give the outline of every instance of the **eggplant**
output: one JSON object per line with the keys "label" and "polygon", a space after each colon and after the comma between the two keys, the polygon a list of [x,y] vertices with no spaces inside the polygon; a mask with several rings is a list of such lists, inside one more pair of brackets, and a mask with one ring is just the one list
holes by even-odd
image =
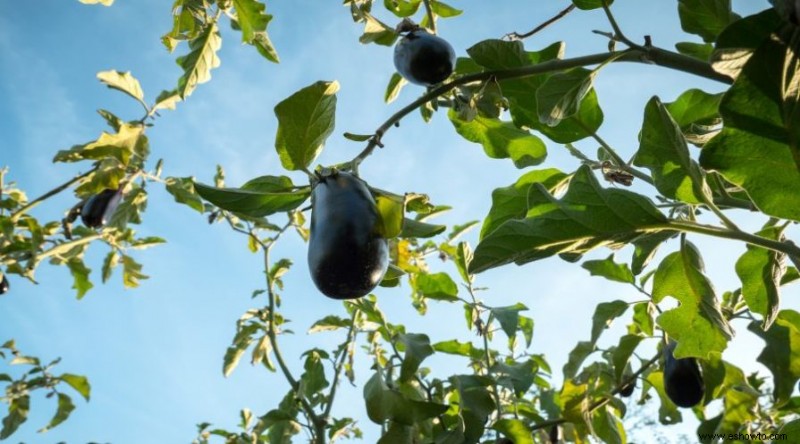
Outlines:
{"label": "eggplant", "polygon": [[636,386],[635,381],[631,381],[630,383],[620,389],[619,393],[621,397],[630,397],[633,393],[635,389]]}
{"label": "eggplant", "polygon": [[705,393],[704,383],[699,365],[696,359],[691,357],[689,358],[677,359],[672,355],[677,343],[671,341],[664,349],[665,359],[663,377],[664,387],[667,395],[677,406],[687,408],[693,407],[702,401]]}
{"label": "eggplant", "polygon": [[10,288],[10,285],[5,274],[4,275],[3,273],[2,278],[0,281],[0,295],[2,295],[8,292]]}
{"label": "eggplant", "polygon": [[428,33],[420,27],[407,33],[397,44],[394,51],[394,64],[398,72],[408,81],[418,85],[429,86],[440,83],[449,77],[454,70],[456,58],[452,46],[445,40],[437,36]]}
{"label": "eggplant", "polygon": [[106,224],[111,218],[122,199],[122,186],[118,189],[107,189],[87,199],[81,208],[80,212],[81,220],[86,227],[93,228],[99,228]]}
{"label": "eggplant", "polygon": [[364,182],[350,173],[335,172],[328,176],[322,177],[314,187],[311,196],[312,209],[308,250],[308,263],[312,279],[318,289],[325,295],[334,299],[352,299],[365,296],[381,282],[389,264],[387,240],[380,234],[380,216],[375,200]]}

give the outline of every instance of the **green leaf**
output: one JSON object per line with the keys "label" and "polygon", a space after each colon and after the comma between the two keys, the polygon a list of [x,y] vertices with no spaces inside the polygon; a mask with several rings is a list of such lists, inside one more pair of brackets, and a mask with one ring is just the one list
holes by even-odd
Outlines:
{"label": "green leaf", "polygon": [[123,272],[123,285],[127,288],[135,288],[139,286],[139,280],[147,279],[150,277],[141,273],[142,265],[138,263],[131,257],[123,254],[122,256]]}
{"label": "green leaf", "polygon": [[342,328],[348,328],[350,325],[350,321],[346,319],[333,315],[329,315],[317,321],[309,328],[308,333],[314,333],[322,331],[329,331],[336,330]]}
{"label": "green leaf", "polygon": [[583,268],[589,271],[592,276],[600,276],[612,281],[627,283],[634,283],[634,276],[627,264],[623,263],[618,264],[614,262],[614,255],[612,254],[604,260],[593,260],[585,261],[582,265]]}
{"label": "green leaf", "polygon": [[554,74],[543,83],[536,92],[538,114],[540,122],[551,127],[558,125],[563,120],[577,114],[581,102],[591,88],[596,71],[589,70],[584,68],[576,68],[571,70]]}
{"label": "green leaf", "polygon": [[446,4],[438,0],[431,0],[431,8],[436,16],[447,18],[454,17],[462,14],[463,11]]}
{"label": "green leaf", "polygon": [[621,336],[619,342],[612,354],[612,363],[614,367],[615,377],[615,381],[621,382],[629,361],[639,343],[644,339],[642,336],[628,334]]}
{"label": "green leaf", "polygon": [[304,373],[300,376],[299,385],[301,392],[305,394],[306,398],[310,399],[330,385],[326,377],[320,354],[316,351],[312,351],[307,354],[304,366]]}
{"label": "green leaf", "polygon": [[710,194],[703,172],[690,156],[687,143],[679,127],[666,108],[657,97],[653,97],[646,106],[640,146],[634,160],[634,165],[648,168],[653,176],[656,187],[661,194],[669,198],[695,204],[704,202]]}
{"label": "green leaf", "polygon": [[373,193],[380,217],[380,221],[379,232],[384,238],[389,239],[399,236],[403,230],[405,209],[405,200],[404,196],[397,195],[390,193],[382,192],[372,189]]}
{"label": "green leaf", "polygon": [[433,349],[438,352],[449,354],[464,356],[474,360],[482,359],[484,354],[482,349],[476,347],[470,342],[461,342],[455,339],[451,339],[451,340],[439,342],[432,345]]}
{"label": "green leaf", "polygon": [[397,38],[397,34],[393,28],[370,15],[364,17],[365,26],[363,34],[360,36],[359,41],[364,44],[370,43],[374,43],[385,46],[392,46]]}
{"label": "green leaf", "polygon": [[260,31],[255,33],[252,45],[254,45],[259,53],[266,59],[274,63],[280,63],[279,57],[267,33],[263,31]]}
{"label": "green leaf", "polygon": [[130,71],[126,72],[111,70],[97,73],[97,78],[108,87],[122,92],[134,98],[146,108],[148,107],[144,101],[144,95],[140,85],[137,79],[133,77]]}
{"label": "green leaf", "polygon": [[707,43],[702,44],[691,42],[680,42],[675,44],[677,51],[682,54],[704,61],[709,61],[712,55],[714,48],[713,44]]}
{"label": "green leaf", "polygon": [[744,188],[760,210],[768,215],[800,221],[800,193],[788,193],[784,191],[800,188],[800,106],[800,72],[798,60],[794,50],[784,41],[777,37],[765,41],[752,55],[733,85],[724,95],[719,109],[726,124],[720,134],[707,143],[702,152],[700,162],[704,168],[718,171],[730,182]]}
{"label": "green leaf", "polygon": [[80,301],[84,296],[93,286],[89,278],[91,270],[86,266],[81,258],[74,258],[67,261],[67,265],[73,277],[73,284],[72,288],[76,290],[77,295],[76,296]]}
{"label": "green leaf", "polygon": [[391,421],[386,431],[377,442],[377,444],[415,444],[414,433],[414,427],[396,422]]}
{"label": "green leaf", "polygon": [[593,430],[601,442],[609,444],[627,444],[627,439],[625,429],[622,422],[613,411],[611,405],[606,405],[594,411],[592,422]]}
{"label": "green leaf", "polygon": [[43,433],[54,428],[66,420],[67,420],[71,413],[76,408],[69,396],[62,393],[58,393],[58,405],[56,413],[49,423],[43,428],[38,431],[39,433]]}
{"label": "green leaf", "polygon": [[458,288],[456,284],[447,273],[441,272],[436,274],[421,273],[417,275],[414,285],[415,290],[420,293],[423,297],[436,300],[449,301],[457,301]]}
{"label": "green leaf", "polygon": [[176,61],[185,73],[179,78],[177,90],[180,98],[184,100],[191,95],[198,85],[206,82],[211,79],[211,70],[218,67],[220,63],[217,53],[221,46],[222,40],[216,22],[206,26],[206,27],[200,35],[189,42],[190,51],[187,55],[179,57]]}
{"label": "green leaf", "polygon": [[679,251],[671,254],[664,258],[654,276],[652,295],[655,303],[661,302],[666,296],[672,296],[681,303],[678,307],[662,313],[657,319],[658,324],[679,343],[674,353],[676,358],[697,357],[706,360],[711,352],[722,352],[733,335],[732,329],[722,314],[711,281],[703,274],[704,268],[699,252],[691,243],[686,242]]}
{"label": "green leaf", "polygon": [[519,323],[519,312],[528,310],[528,307],[520,303],[517,303],[511,306],[499,307],[494,307],[490,309],[491,316],[498,320],[502,329],[508,338],[512,340],[515,336]]}
{"label": "green leaf", "polygon": [[367,414],[370,419],[377,424],[381,424],[387,420],[391,420],[401,424],[412,426],[426,419],[434,417],[447,410],[448,406],[430,402],[416,401],[405,398],[399,391],[389,388],[384,381],[381,373],[377,372],[364,384],[364,397],[366,402]]}
{"label": "green leaf", "polygon": [[405,238],[428,238],[433,237],[444,232],[448,228],[444,225],[430,224],[418,221],[413,219],[405,218],[402,225],[402,230],[399,236]]}
{"label": "green leaf", "polygon": [[655,255],[658,248],[662,243],[676,235],[671,232],[659,232],[657,233],[644,235],[636,239],[632,242],[635,247],[631,263],[631,270],[633,274],[639,276]]}
{"label": "green leaf", "polygon": [[712,66],[716,71],[736,79],[742,68],[747,62],[753,53],[771,34],[782,26],[782,20],[774,8],[768,8],[760,13],[737,20],[724,29],[717,39],[714,51],[711,60]]}
{"label": "green leaf", "polygon": [[232,341],[232,343],[226,350],[223,360],[223,375],[226,377],[230,376],[236,367],[247,349],[254,341],[253,335],[257,333],[261,328],[260,324],[250,323],[238,329],[238,330]]}
{"label": "green leaf", "polygon": [[619,300],[614,300],[616,301],[600,303],[596,307],[592,320],[591,343],[595,345],[604,329],[608,329],[614,319],[622,315],[627,311],[628,305],[625,301]]}
{"label": "green leaf", "polygon": [[307,200],[310,194],[310,186],[290,191],[280,192],[269,192],[257,190],[253,185],[250,189],[240,188],[218,188],[194,182],[194,189],[202,198],[224,210],[252,217],[262,217],[281,212],[291,211]]}
{"label": "green leaf", "polygon": [[3,418],[2,423],[3,427],[0,431],[0,440],[4,440],[13,434],[17,430],[19,426],[27,420],[28,415],[30,408],[30,397],[27,395],[23,395],[12,399],[9,403],[8,410],[8,414]]}
{"label": "green leaf", "polygon": [[176,202],[184,204],[202,214],[204,212],[204,208],[202,200],[195,190],[194,185],[194,177],[188,177],[180,178],[172,177],[165,179],[166,189],[174,198]]}
{"label": "green leaf", "polygon": [[[760,314],[764,317],[762,323],[762,329],[768,330],[778,314],[780,306],[780,292],[781,280],[784,270],[782,263],[783,255],[773,251],[747,244],[747,250],[736,262],[736,272],[742,283],[742,295],[751,311]],[[772,240],[781,241],[783,237],[783,228],[770,226],[761,230],[757,235]]]}
{"label": "green leaf", "polygon": [[769,330],[763,331],[758,322],[753,322],[748,325],[749,330],[763,339],[767,343],[756,360],[767,367],[773,375],[774,381],[774,389],[773,394],[775,407],[780,407],[788,402],[800,377],[800,313],[792,310],[781,310]]}
{"label": "green leaf", "polygon": [[519,398],[523,397],[533,384],[537,367],[535,361],[529,360],[522,362],[513,362],[509,363],[497,362],[492,368],[492,372],[497,375],[498,383],[509,387],[514,390],[515,395]]}
{"label": "green leaf", "polygon": [[146,153],[149,151],[147,138],[144,134],[143,126],[124,123],[114,135],[104,132],[99,136],[97,140],[83,145],[77,145],[67,150],[60,150],[53,159],[54,162],[75,162],[83,160],[101,160],[107,158],[113,158],[123,165],[127,165],[134,154],[146,157]]}
{"label": "green leaf", "polygon": [[397,340],[402,346],[399,351],[405,351],[404,358],[401,366],[400,381],[409,381],[413,380],[418,369],[422,361],[435,352],[430,343],[429,337],[424,334],[415,334],[409,333],[398,335]]}
{"label": "green leaf", "polygon": [[655,389],[661,402],[659,409],[659,422],[665,425],[674,424],[682,422],[682,416],[678,408],[669,398],[666,394],[663,383],[663,372],[660,370],[649,373],[646,377],[647,384],[645,387],[651,387]]}
{"label": "green leaf", "polygon": [[400,92],[403,86],[408,83],[399,73],[393,73],[387,86],[384,98],[385,103],[391,103],[396,99]]}
{"label": "green leaf", "polygon": [[114,0],[79,0],[81,3],[86,4],[100,4],[104,6],[110,6],[113,4]]}
{"label": "green leaf", "polygon": [[541,183],[552,195],[570,177],[559,170],[551,168],[550,169],[536,170],[525,173],[513,185],[495,189],[492,193],[492,206],[482,225],[480,239],[484,238],[507,220],[524,218],[528,209],[528,195],[532,184]]}
{"label": "green leaf", "polygon": [[384,5],[386,9],[390,11],[398,17],[404,18],[405,17],[409,17],[415,14],[418,10],[423,1],[419,0],[384,0]]}
{"label": "green leaf", "polygon": [[654,334],[655,312],[655,307],[649,302],[643,302],[635,305],[634,310],[633,321],[636,328],[647,336],[651,336]]}
{"label": "green leaf", "polygon": [[572,3],[580,9],[585,10],[597,9],[602,7],[604,3],[610,6],[613,2],[613,0],[573,0]]}
{"label": "green leaf", "polygon": [[719,105],[723,94],[710,94],[698,89],[690,89],[681,94],[674,102],[665,104],[668,113],[679,127],[687,141],[696,145],[701,146],[707,142],[716,132],[716,126],[722,122],[719,113]]}
{"label": "green leaf", "polygon": [[679,6],[678,8],[682,29],[686,32],[701,36],[707,42],[714,42],[719,34],[732,22],[739,18],[731,10],[730,0],[679,0]]}
{"label": "green leaf", "polygon": [[518,419],[500,419],[493,424],[492,429],[502,434],[515,444],[534,444],[532,432],[525,422]]}
{"label": "green leaf", "polygon": [[505,122],[498,119],[489,118],[478,115],[468,122],[461,119],[456,111],[451,108],[448,115],[456,130],[461,136],[472,142],[481,144],[484,148],[485,153],[491,158],[499,159],[511,158],[517,168],[522,168],[539,164],[544,161],[547,153],[545,144],[542,140],[525,130],[520,129],[509,122]]}
{"label": "green leaf", "polygon": [[265,5],[257,0],[233,0],[233,5],[236,10],[237,23],[241,30],[242,34],[242,41],[245,43],[252,43],[257,32],[262,32],[266,30],[268,24],[272,17],[265,13]]}
{"label": "green leaf", "polygon": [[90,400],[91,388],[90,384],[87,378],[84,376],[66,373],[59,376],[60,380],[66,383],[80,394],[87,402]]}
{"label": "green leaf", "polygon": [[576,345],[570,352],[568,357],[568,361],[564,364],[563,368],[564,380],[574,378],[580,368],[587,357],[593,353],[597,348],[593,343],[585,341],[579,341]]}
{"label": "green leaf", "polygon": [[164,90],[157,97],[154,104],[153,109],[155,110],[164,109],[175,110],[178,102],[182,100],[177,90],[172,90],[168,91]]}
{"label": "green leaf", "polygon": [[286,170],[301,170],[309,167],[319,154],[328,136],[333,132],[335,124],[336,94],[339,88],[338,82],[319,81],[300,90],[278,104],[274,110],[278,120],[278,127],[275,145],[283,166]]}
{"label": "green leaf", "polygon": [[530,208],[525,220],[509,220],[481,240],[476,249],[470,272],[476,273],[511,262],[521,264],[562,253],[584,253],[594,248],[605,245],[621,245],[634,239],[643,232],[653,232],[669,229],[665,218],[647,198],[625,190],[601,188],[589,166],[582,166],[575,174],[565,195],[560,199],[554,198],[543,185],[537,184],[531,187],[529,201],[543,202]]}

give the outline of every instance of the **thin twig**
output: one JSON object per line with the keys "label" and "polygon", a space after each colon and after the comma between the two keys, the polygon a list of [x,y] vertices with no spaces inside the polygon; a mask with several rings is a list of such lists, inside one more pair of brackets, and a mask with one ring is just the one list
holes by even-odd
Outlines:
{"label": "thin twig", "polygon": [[335,396],[339,378],[350,348],[355,341],[356,333],[356,319],[359,313],[359,309],[354,309],[346,339],[339,362],[335,364],[334,375],[330,391],[328,397],[328,402],[322,415],[322,418],[326,420],[329,416],[332,409],[333,401]]}
{"label": "thin twig", "polygon": [[17,220],[28,211],[47,199],[67,189],[74,184],[87,177],[95,171],[93,169],[85,173],[78,175],[61,185],[53,189],[38,197],[11,214],[10,218],[12,222]]}
{"label": "thin twig", "polygon": [[433,34],[437,33],[434,14],[430,0],[423,0],[429,24],[428,28],[430,29]]}
{"label": "thin twig", "polygon": [[562,18],[568,14],[575,9],[575,5],[571,3],[568,7],[561,11],[553,17],[540,24],[530,31],[526,33],[521,34],[516,32],[512,32],[505,35],[504,38],[513,41],[521,40],[529,37],[539,32]]}

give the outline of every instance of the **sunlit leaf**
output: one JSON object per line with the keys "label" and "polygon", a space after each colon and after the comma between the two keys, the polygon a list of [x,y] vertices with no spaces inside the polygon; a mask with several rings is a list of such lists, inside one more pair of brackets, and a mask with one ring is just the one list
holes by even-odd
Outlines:
{"label": "sunlit leaf", "polygon": [[298,91],[276,105],[274,110],[278,120],[278,127],[275,145],[283,166],[286,170],[297,170],[307,168],[314,161],[321,151],[328,136],[333,132],[335,124],[336,94],[339,88],[338,82],[319,81]]}

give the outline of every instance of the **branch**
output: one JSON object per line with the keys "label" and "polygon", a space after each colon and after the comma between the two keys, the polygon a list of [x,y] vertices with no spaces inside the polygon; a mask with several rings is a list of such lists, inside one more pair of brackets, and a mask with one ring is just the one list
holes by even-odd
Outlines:
{"label": "branch", "polygon": [[332,409],[333,402],[336,392],[336,390],[341,373],[343,367],[348,353],[347,353],[352,344],[355,340],[356,333],[356,329],[355,325],[357,316],[359,312],[359,309],[354,309],[346,339],[339,362],[335,366],[333,379],[331,389],[328,396],[328,403],[321,417],[326,420],[329,416]]}
{"label": "branch", "polygon": [[435,21],[435,17],[433,12],[430,0],[423,0],[427,15],[429,23],[429,28],[433,34],[437,33]]}
{"label": "branch", "polygon": [[633,62],[653,64],[689,73],[728,84],[732,84],[732,79],[715,71],[709,64],[693,58],[655,47],[647,47],[640,49],[628,49],[622,53],[616,52],[608,52],[567,59],[552,60],[537,64],[518,68],[486,71],[462,76],[448,83],[436,87],[401,109],[376,129],[366,148],[351,161],[353,170],[357,170],[359,164],[374,151],[376,147],[381,145],[381,140],[384,134],[393,126],[398,123],[407,115],[429,101],[443,95],[458,86],[474,82],[486,80],[494,77],[497,81],[528,77],[544,73],[560,71],[583,66],[602,64],[613,58],[612,63],[621,62]]}
{"label": "branch", "polygon": [[524,39],[533,35],[539,32],[562,18],[568,14],[575,9],[575,5],[571,3],[568,7],[561,11],[553,17],[547,20],[536,27],[530,31],[526,33],[521,34],[516,32],[512,32],[505,35],[504,38],[512,41],[516,41]]}
{"label": "branch", "polygon": [[785,254],[796,264],[800,263],[800,248],[791,241],[778,241],[766,238],[739,230],[734,230],[686,221],[673,220],[666,224],[664,228],[671,229],[676,229],[683,232],[689,232],[742,241],[749,244]]}
{"label": "branch", "polygon": [[74,177],[70,180],[38,197],[11,214],[11,222],[15,222],[17,220],[28,211],[47,199],[63,191],[83,179],[87,177],[94,172],[94,168],[92,170]]}

